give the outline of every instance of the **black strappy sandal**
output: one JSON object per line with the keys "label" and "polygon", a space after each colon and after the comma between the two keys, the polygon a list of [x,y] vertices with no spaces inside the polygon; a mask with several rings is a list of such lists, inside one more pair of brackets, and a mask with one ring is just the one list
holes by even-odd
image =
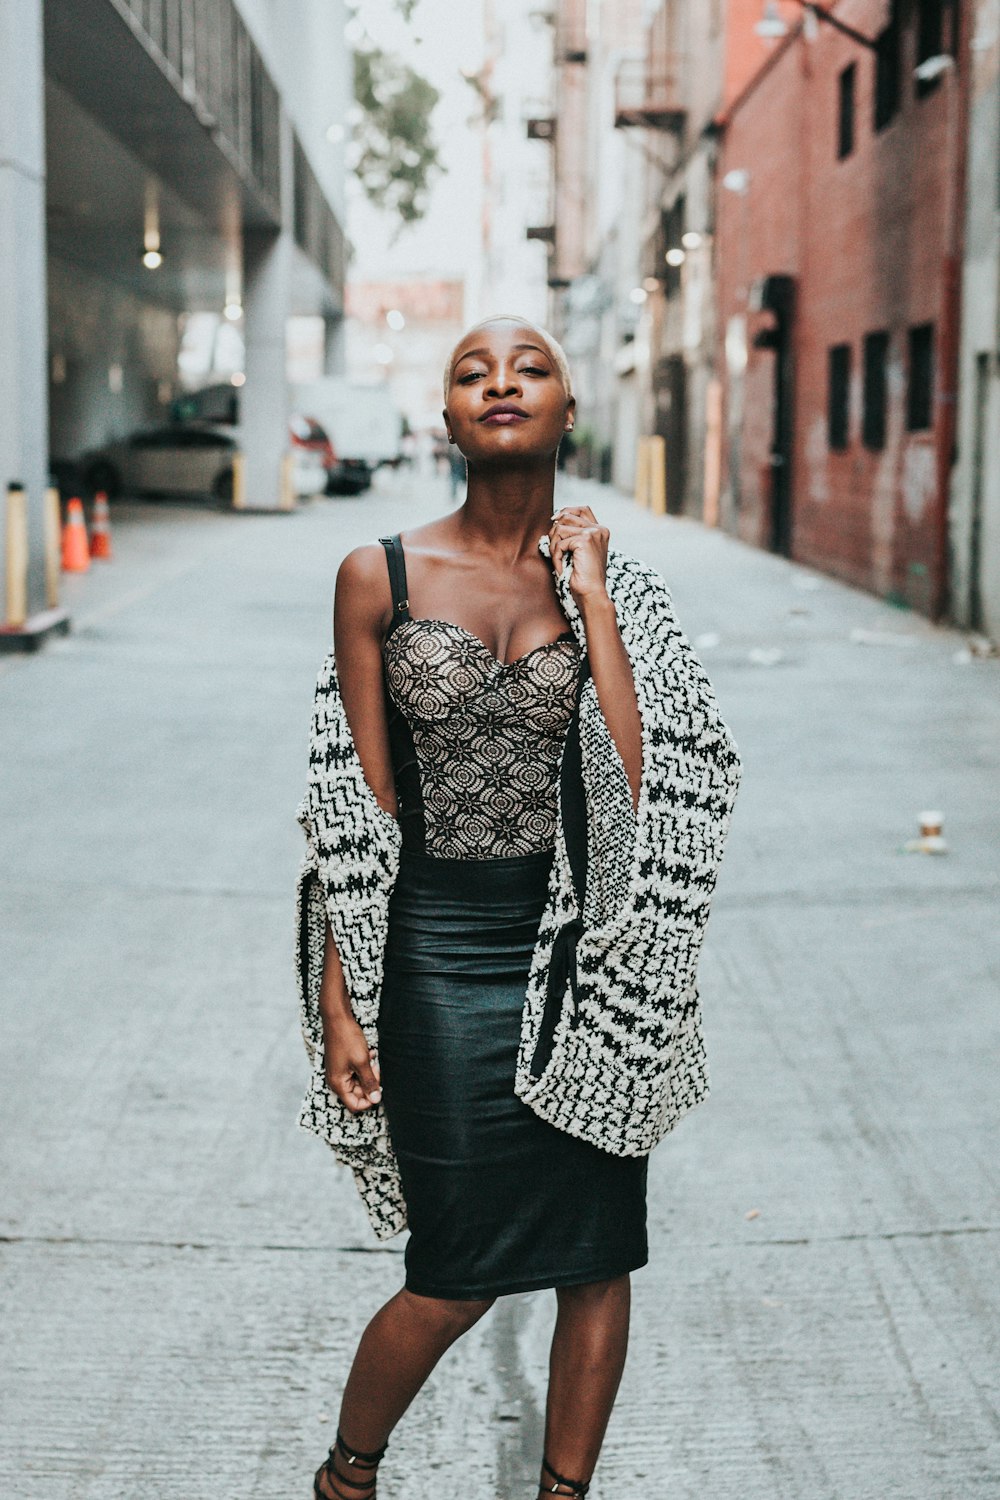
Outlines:
{"label": "black strappy sandal", "polygon": [[[376,1500],[377,1468],[387,1449],[387,1444],[377,1451],[368,1453],[349,1448],[338,1430],[334,1444],[329,1450],[328,1457],[316,1472],[314,1479],[314,1500]],[[343,1474],[336,1466],[337,1458],[360,1474],[368,1471],[369,1477],[356,1480]],[[329,1490],[320,1488],[320,1480],[325,1477]]]}
{"label": "black strappy sandal", "polygon": [[564,1496],[569,1500],[585,1500],[590,1487],[590,1483],[566,1478],[558,1473],[551,1465],[545,1457],[542,1461],[542,1468],[554,1482],[551,1486],[547,1482],[539,1486],[543,1493]]}

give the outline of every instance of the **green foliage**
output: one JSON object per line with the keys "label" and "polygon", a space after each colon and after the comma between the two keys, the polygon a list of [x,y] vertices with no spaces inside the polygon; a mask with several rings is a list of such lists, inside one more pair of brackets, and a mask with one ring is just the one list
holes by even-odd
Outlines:
{"label": "green foliage", "polygon": [[[376,206],[396,212],[403,223],[412,223],[426,212],[429,185],[434,173],[444,170],[431,131],[431,116],[440,96],[437,89],[400,59],[376,47],[354,53],[354,96],[363,113],[354,135],[356,151],[355,170],[367,196]],[[402,9],[409,0],[399,0]]]}

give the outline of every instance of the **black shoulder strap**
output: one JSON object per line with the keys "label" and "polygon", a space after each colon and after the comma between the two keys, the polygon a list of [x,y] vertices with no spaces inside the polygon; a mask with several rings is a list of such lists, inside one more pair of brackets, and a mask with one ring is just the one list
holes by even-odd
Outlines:
{"label": "black shoulder strap", "polygon": [[385,550],[392,594],[393,614],[387,635],[400,624],[410,618],[408,603],[405,559],[399,533],[378,538]]}

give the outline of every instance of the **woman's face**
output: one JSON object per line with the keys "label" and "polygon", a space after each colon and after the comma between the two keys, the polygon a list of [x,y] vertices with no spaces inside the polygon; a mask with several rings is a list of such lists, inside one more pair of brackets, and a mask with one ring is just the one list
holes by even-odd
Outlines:
{"label": "woman's face", "polygon": [[572,426],[573,399],[568,397],[560,371],[543,335],[529,325],[497,323],[471,330],[456,347],[444,416],[449,434],[473,467],[553,458],[565,431]]}

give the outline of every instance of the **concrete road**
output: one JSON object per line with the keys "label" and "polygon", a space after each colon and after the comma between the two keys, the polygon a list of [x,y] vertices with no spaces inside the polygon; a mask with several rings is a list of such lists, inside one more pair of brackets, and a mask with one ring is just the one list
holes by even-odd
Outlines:
{"label": "concrete road", "polygon": [[[4,1155],[0,1491],[5,1500],[306,1500],[310,1474],[330,1440],[345,1363],[368,1314],[399,1285],[402,1243],[372,1240],[348,1179],[293,1122],[306,1075],[291,973],[292,904],[312,681],[328,642],[334,569],[347,548],[444,508],[444,486],[403,480],[363,499],[315,503],[290,516],[234,516],[170,505],[116,508],[116,562],[71,583],[76,632],[35,659],[0,663],[4,1005],[0,1114]],[[577,485],[624,546],[663,569],[714,680],[745,757],[746,775],[702,971],[715,1092],[651,1158],[652,1265],[637,1276],[634,1348],[593,1494],[675,1500],[976,1500],[1000,1496],[997,1054],[1000,985],[1000,662],[956,662],[962,639],[690,523],[652,519],[605,490]],[[390,1500],[533,1497],[552,1297],[508,1298],[447,1360],[393,1441],[380,1490]],[[925,806],[943,808],[951,853],[938,859],[899,853]]]}

